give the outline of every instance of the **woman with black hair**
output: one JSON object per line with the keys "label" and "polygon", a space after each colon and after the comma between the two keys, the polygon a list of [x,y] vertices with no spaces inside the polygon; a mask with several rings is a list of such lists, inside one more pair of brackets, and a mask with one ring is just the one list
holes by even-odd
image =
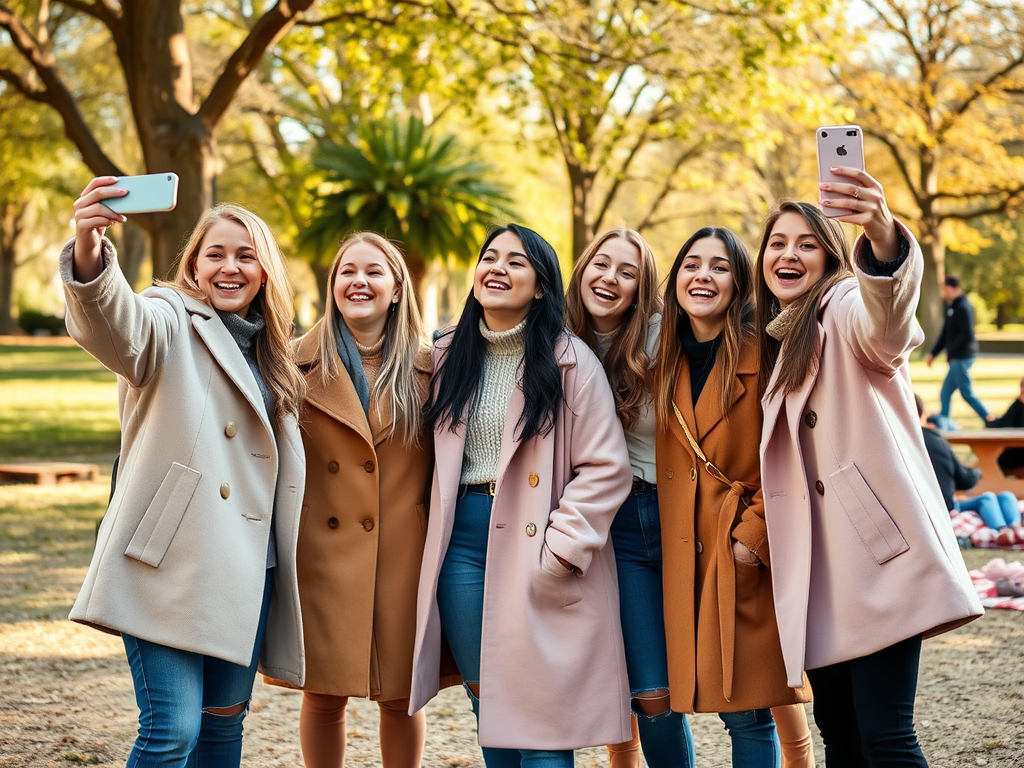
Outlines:
{"label": "woman with black hair", "polygon": [[628,695],[613,551],[606,546],[612,519],[631,489],[630,462],[611,390],[599,360],[580,340],[565,330],[562,281],[555,251],[539,234],[514,224],[493,231],[482,247],[471,294],[456,328],[437,341],[428,418],[433,427],[436,459],[427,536],[420,579],[411,709],[422,707],[438,690],[443,633],[466,684],[479,724],[479,739],[487,766],[572,767],[574,748],[621,742],[630,737]]}

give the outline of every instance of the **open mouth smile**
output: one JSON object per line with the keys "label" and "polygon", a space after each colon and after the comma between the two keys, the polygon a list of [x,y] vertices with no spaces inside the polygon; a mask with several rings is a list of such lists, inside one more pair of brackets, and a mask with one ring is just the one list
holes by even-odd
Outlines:
{"label": "open mouth smile", "polygon": [[593,295],[601,301],[606,302],[613,302],[619,299],[619,295],[602,288],[594,287],[592,290]]}
{"label": "open mouth smile", "polygon": [[498,290],[505,291],[510,290],[510,286],[506,285],[506,284],[496,280],[486,280],[484,283],[484,287],[489,290]]}
{"label": "open mouth smile", "polygon": [[373,300],[373,295],[365,292],[354,292],[345,296],[346,300],[353,302],[365,302]]}
{"label": "open mouth smile", "polygon": [[243,284],[239,283],[217,282],[213,286],[218,290],[226,292],[235,292],[241,290]]}

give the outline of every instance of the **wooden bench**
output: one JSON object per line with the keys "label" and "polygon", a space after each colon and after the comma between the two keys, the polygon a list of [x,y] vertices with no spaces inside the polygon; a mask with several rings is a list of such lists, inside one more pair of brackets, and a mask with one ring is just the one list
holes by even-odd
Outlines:
{"label": "wooden bench", "polygon": [[18,463],[0,464],[0,483],[24,483],[42,485],[54,485],[61,483],[80,481],[93,481],[97,479],[99,471],[98,465],[67,462],[32,462],[28,463]]}
{"label": "wooden bench", "polygon": [[1024,499],[1024,478],[1004,476],[997,462],[997,458],[1005,449],[1013,447],[1024,447],[1024,429],[1014,428],[953,431],[941,431],[942,436],[952,444],[960,444],[969,446],[977,458],[977,466],[984,475],[969,493],[976,495],[986,491],[998,493],[1002,491],[1011,491],[1020,499]]}

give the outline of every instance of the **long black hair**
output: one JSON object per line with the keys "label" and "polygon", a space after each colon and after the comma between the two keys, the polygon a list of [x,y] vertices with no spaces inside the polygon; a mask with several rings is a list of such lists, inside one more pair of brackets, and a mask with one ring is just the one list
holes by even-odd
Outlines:
{"label": "long black hair", "polygon": [[[553,429],[563,394],[555,346],[565,327],[565,299],[559,262],[552,246],[535,231],[516,224],[508,224],[492,231],[481,247],[478,262],[498,235],[511,231],[521,240],[527,258],[536,272],[541,297],[533,300],[526,317],[524,361],[520,383],[524,393],[524,410],[516,426],[519,440],[524,441],[538,435],[546,435]],[[479,386],[484,364],[486,343],[478,329],[484,310],[471,290],[448,347],[433,375],[427,419],[432,429],[446,424],[451,432],[467,418],[468,409],[474,406],[479,397]]]}

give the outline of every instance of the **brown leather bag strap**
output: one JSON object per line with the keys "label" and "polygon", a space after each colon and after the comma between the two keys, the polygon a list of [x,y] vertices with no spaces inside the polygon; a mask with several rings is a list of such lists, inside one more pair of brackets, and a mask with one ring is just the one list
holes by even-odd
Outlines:
{"label": "brown leather bag strap", "polygon": [[707,458],[697,442],[692,435],[677,405],[673,399],[672,406],[676,417],[684,433],[696,455],[710,475],[724,484],[731,487],[733,484],[731,480]]}

